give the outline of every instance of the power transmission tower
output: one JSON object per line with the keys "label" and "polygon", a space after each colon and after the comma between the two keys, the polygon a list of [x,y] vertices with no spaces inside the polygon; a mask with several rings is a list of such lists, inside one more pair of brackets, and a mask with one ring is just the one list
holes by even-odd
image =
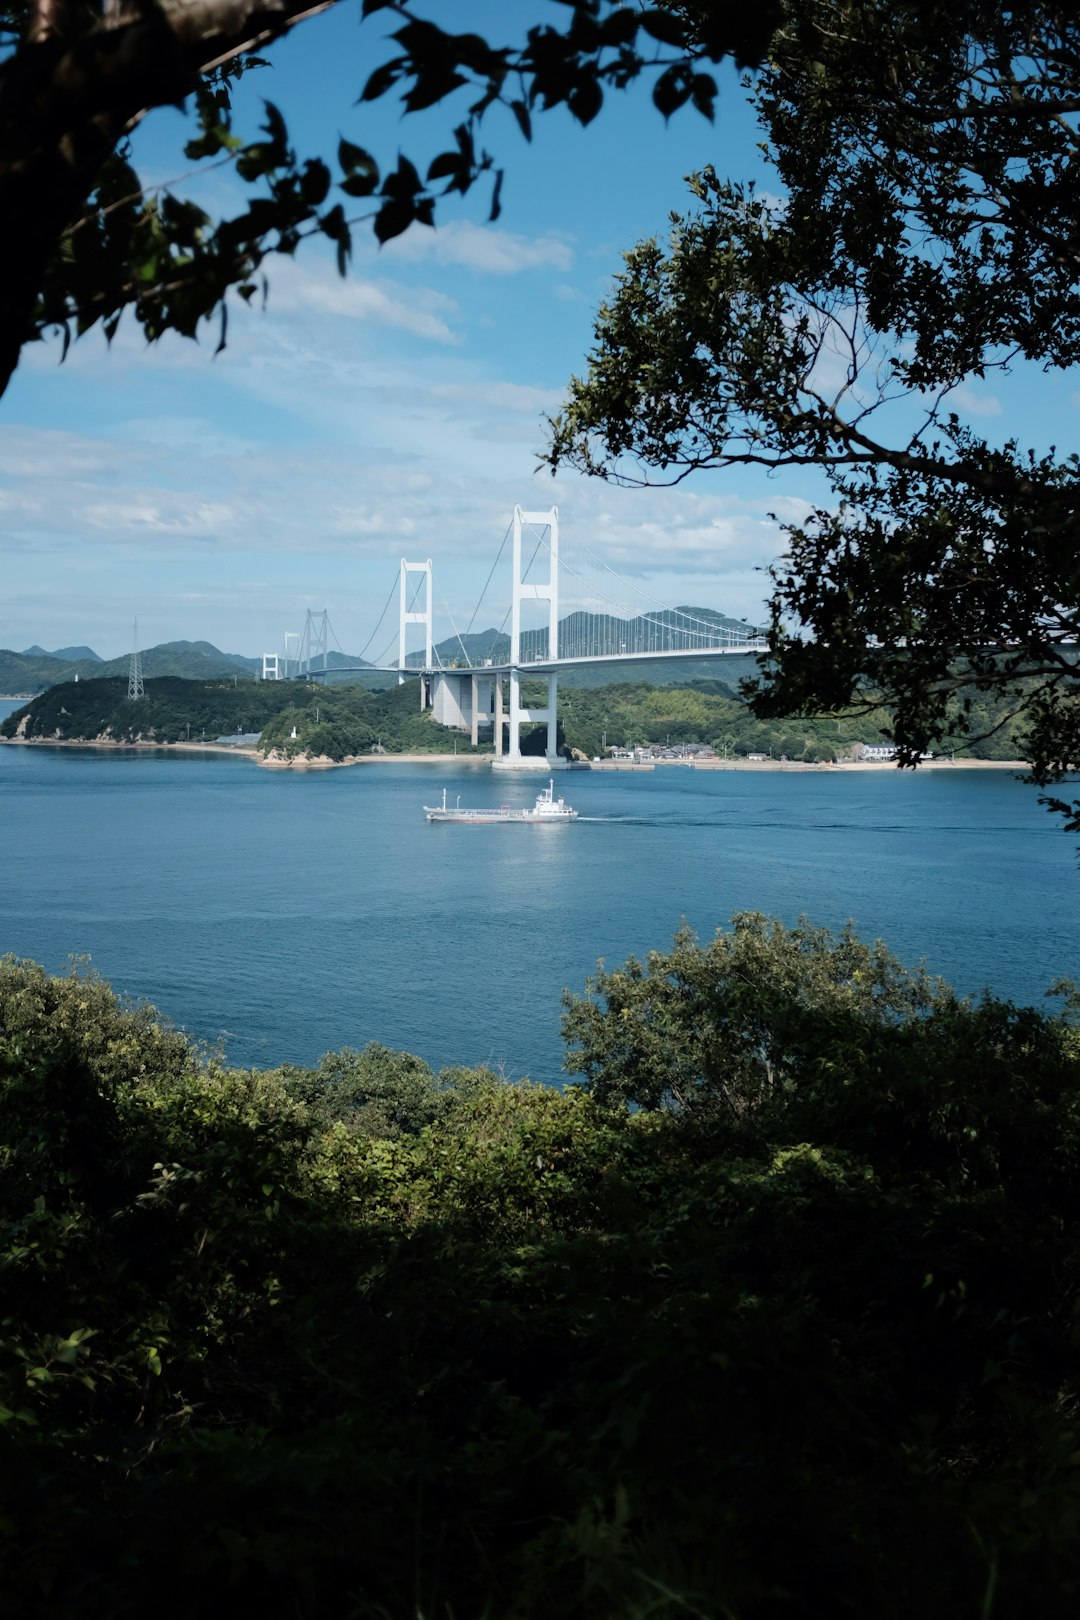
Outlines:
{"label": "power transmission tower", "polygon": [[127,698],[130,700],[144,699],[144,688],[139,647],[137,618],[133,627],[133,649],[130,660]]}

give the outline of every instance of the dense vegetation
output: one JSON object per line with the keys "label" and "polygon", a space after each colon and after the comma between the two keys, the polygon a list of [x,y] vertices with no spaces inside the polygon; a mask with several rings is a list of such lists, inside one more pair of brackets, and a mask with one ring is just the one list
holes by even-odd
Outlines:
{"label": "dense vegetation", "polygon": [[[357,686],[330,689],[304,682],[266,682],[233,678],[198,681],[169,678],[146,680],[143,700],[129,700],[127,677],[70,683],[53,687],[0,723],[0,737],[21,735],[42,741],[95,740],[118,742],[213,742],[218,736],[261,732],[264,752],[274,748],[289,756],[303,753],[337,760],[378,749],[388,752],[448,752],[454,746],[454,735],[418,711],[416,683],[372,693]],[[467,740],[458,739],[459,749],[468,751]]]}
{"label": "dense vegetation", "polygon": [[[415,682],[376,693],[356,685],[329,687],[301,682],[147,680],[143,701],[128,700],[126,677],[56,685],[0,724],[0,737],[21,734],[40,740],[205,741],[239,732],[261,732],[261,749],[287,757],[323,757],[338,760],[382,750],[386,753],[491,753],[490,743],[472,751],[466,736],[440,726],[418,708]],[[738,756],[755,750],[804,762],[848,757],[853,742],[878,742],[890,724],[887,712],[783,722],[759,722],[745,703],[719,681],[700,681],[685,689],[639,682],[592,689],[566,688],[560,692],[560,748],[586,757],[603,756],[605,745],[698,742],[712,744],[720,755]],[[999,725],[1001,713],[973,694],[970,715],[973,739],[960,751],[981,758],[1022,758],[1023,740],[1014,721]],[[523,733],[523,750],[543,751],[546,727]]]}
{"label": "dense vegetation", "polygon": [[231,1071],[82,970],[61,981],[9,958],[0,965],[0,1544],[6,1615],[54,1620],[192,1617],[230,1605],[301,1617],[789,1617],[1072,1616],[1080,1593],[1080,1452],[1076,1403],[1080,1041],[1068,1016],[958,1000],[938,981],[902,970],[880,947],[744,916],[730,933],[600,975],[586,997],[568,997],[567,1032],[584,1086],[559,1093],[469,1070],[434,1075],[416,1059],[376,1047],[328,1056],[316,1070]]}
{"label": "dense vegetation", "polygon": [[174,677],[146,680],[144,697],[134,702],[127,697],[128,681],[127,676],[72,682],[54,686],[0,723],[0,735],[11,737],[20,734],[36,740],[95,740],[119,742],[214,741],[218,736],[243,731],[259,731],[275,711],[289,701],[289,688],[283,684],[257,682],[236,677],[194,682]]}
{"label": "dense vegetation", "polygon": [[[761,721],[746,703],[721,682],[705,680],[682,688],[660,687],[642,682],[584,690],[560,688],[560,732],[568,746],[590,757],[602,754],[605,735],[609,747],[615,744],[711,743],[720,755],[738,756],[758,751],[793,760],[826,761],[849,757],[854,742],[876,743],[889,733],[890,715],[886,709],[869,707],[862,714]],[[973,758],[1023,759],[1023,741],[1018,724],[1007,718],[1003,708],[971,693],[967,738],[961,743],[952,737],[949,749]]]}
{"label": "dense vegetation", "polygon": [[261,741],[262,750],[293,758],[298,755],[321,756],[337,760],[374,751],[396,753],[490,753],[491,747],[472,750],[467,736],[435,723],[430,711],[419,710],[417,681],[413,680],[377,693],[356,685],[340,686],[324,690],[292,684],[296,695],[291,706],[281,710],[264,729]]}

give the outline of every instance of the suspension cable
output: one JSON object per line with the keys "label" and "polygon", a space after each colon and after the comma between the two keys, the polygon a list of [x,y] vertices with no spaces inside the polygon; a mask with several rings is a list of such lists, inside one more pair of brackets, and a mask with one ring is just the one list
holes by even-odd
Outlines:
{"label": "suspension cable", "polygon": [[391,588],[376,625],[358,656],[362,660],[364,656],[378,632],[382,624],[394,594],[398,587],[399,582],[395,581]]}
{"label": "suspension cable", "polygon": [[686,613],[681,610],[671,608],[666,604],[629,580],[620,575],[604,559],[600,557],[582,540],[575,543],[600,567],[610,574],[629,590],[662,611],[669,613],[678,613],[679,617],[700,625],[715,632],[717,627],[693,614]]}
{"label": "suspension cable", "polygon": [[506,529],[490,571],[468,625],[465,634],[469,635],[472,631],[475,620],[483,603],[486,593],[502,555],[507,539],[512,531],[512,521]]}
{"label": "suspension cable", "polygon": [[[727,637],[734,641],[741,636],[748,640],[753,639],[748,631],[742,632],[712,624],[696,615],[667,607],[656,598],[632,585],[582,543],[577,542],[581,549],[622,584],[660,608],[661,612],[686,623],[671,624],[646,613],[638,615],[638,621],[669,632],[675,632],[711,645],[719,638]],[[560,556],[560,568],[589,588],[592,595],[616,611],[621,620],[625,604],[609,596]],[[701,630],[691,629],[691,625],[701,625]],[[541,536],[541,542],[550,546]],[[635,621],[623,620],[627,624]]]}

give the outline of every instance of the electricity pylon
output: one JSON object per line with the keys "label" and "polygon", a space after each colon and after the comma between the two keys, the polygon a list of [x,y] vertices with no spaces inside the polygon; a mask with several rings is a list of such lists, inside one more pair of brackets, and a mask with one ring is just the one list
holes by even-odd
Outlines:
{"label": "electricity pylon", "polygon": [[127,698],[130,700],[144,699],[144,688],[139,647],[137,618],[133,626],[133,649],[130,660]]}

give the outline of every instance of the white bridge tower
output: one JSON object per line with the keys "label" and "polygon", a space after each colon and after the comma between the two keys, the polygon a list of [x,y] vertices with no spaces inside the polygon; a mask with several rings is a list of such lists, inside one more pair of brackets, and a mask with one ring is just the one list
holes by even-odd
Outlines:
{"label": "white bridge tower", "polygon": [[317,659],[322,658],[322,674],[326,674],[328,667],[328,654],[329,624],[327,609],[316,612],[308,609],[298,656],[298,675],[311,677],[316,668]]}
{"label": "white bridge tower", "polygon": [[[515,505],[513,529],[513,579],[509,687],[509,732],[507,754],[494,761],[497,768],[553,770],[564,768],[566,762],[557,754],[557,706],[558,676],[554,669],[532,672],[526,664],[524,678],[532,682],[547,680],[547,700],[544,707],[527,709],[522,705],[521,610],[523,601],[546,601],[548,606],[547,651],[540,663],[551,665],[558,660],[559,594],[559,555],[558,510],[555,506],[545,512],[527,512]],[[549,563],[546,579],[524,581],[522,573],[522,534],[524,526],[546,533],[546,545]],[[520,728],[522,723],[547,722],[546,750],[542,756],[522,756],[520,746]]]}
{"label": "white bridge tower", "polygon": [[[432,567],[431,558],[422,563],[411,563],[402,558],[400,564],[399,606],[400,610],[398,660],[399,686],[406,680],[407,658],[406,634],[408,624],[421,623],[425,629],[424,671],[430,672],[433,666]],[[423,580],[423,608],[415,609],[410,607],[410,575],[420,575]],[[421,673],[421,709],[426,705],[427,683]]]}

